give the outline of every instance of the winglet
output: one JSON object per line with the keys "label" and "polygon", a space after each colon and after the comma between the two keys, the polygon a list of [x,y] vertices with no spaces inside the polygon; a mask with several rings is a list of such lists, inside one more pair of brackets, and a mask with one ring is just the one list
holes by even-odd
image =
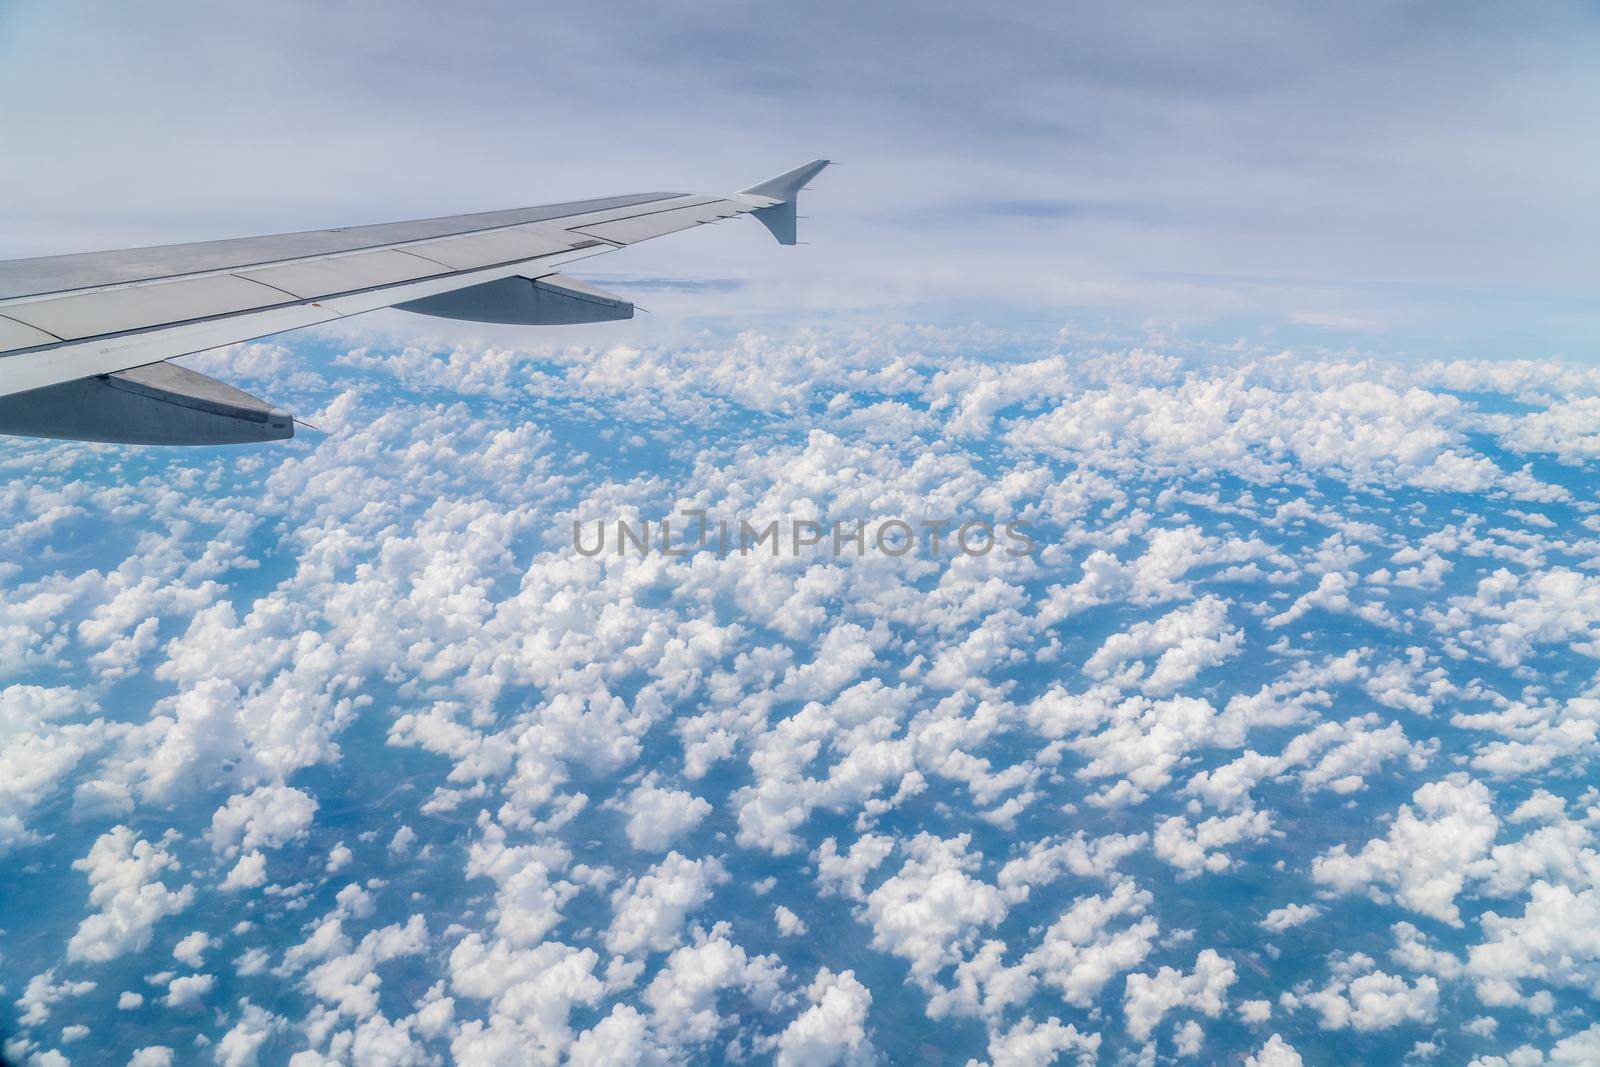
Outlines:
{"label": "winglet", "polygon": [[818,159],[740,191],[745,194],[779,200],[777,204],[757,209],[752,214],[769,229],[780,244],[794,246],[797,242],[797,219],[796,208],[798,195],[808,182],[829,165],[830,160]]}
{"label": "winglet", "polygon": [[769,197],[783,201],[792,202],[802,188],[831,162],[825,159],[817,159],[740,191],[746,194]]}

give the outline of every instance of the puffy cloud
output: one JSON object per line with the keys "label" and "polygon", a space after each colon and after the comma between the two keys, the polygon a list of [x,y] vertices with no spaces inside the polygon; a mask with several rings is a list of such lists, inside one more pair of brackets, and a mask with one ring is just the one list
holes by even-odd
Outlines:
{"label": "puffy cloud", "polygon": [[[1230,710],[1220,713],[1209,701],[1194,697],[1176,696],[1160,700],[1134,696],[1111,707],[1090,700],[1086,711],[1090,726],[1109,719],[1105,729],[1069,743],[1091,759],[1077,774],[1084,779],[1121,776],[1123,780],[1090,801],[1115,806],[1119,800],[1136,803],[1171,781],[1172,773],[1189,751],[1204,746],[1240,743],[1250,723]],[[1045,715],[1058,715],[1054,710],[1041,709]]]}
{"label": "puffy cloud", "polygon": [[641,877],[627,882],[612,895],[613,917],[605,942],[612,952],[626,955],[671,949],[680,940],[685,919],[709,900],[715,886],[728,878],[722,866],[715,858],[691,860],[673,851]]}
{"label": "puffy cloud", "polygon": [[1005,1033],[992,1036],[988,1046],[989,1064],[993,1067],[1041,1067],[1060,1062],[1065,1055],[1072,1055],[1082,1067],[1096,1062],[1101,1041],[1100,1034],[1083,1034],[1074,1025],[1061,1023],[1057,1018],[1051,1017],[1041,1025],[1026,1017]]}
{"label": "puffy cloud", "polygon": [[1583,396],[1558,401],[1541,410],[1532,411],[1512,418],[1500,437],[1502,444],[1511,449],[1522,452],[1554,453],[1564,464],[1585,465],[1600,459],[1600,434],[1596,433],[1595,426],[1600,423],[1600,396]]}
{"label": "puffy cloud", "polygon": [[805,993],[812,1004],[788,1025],[778,1039],[776,1062],[780,1067],[834,1067],[838,1065],[864,1065],[876,1062],[877,1057],[866,1029],[867,1012],[872,1002],[871,994],[850,971],[835,974],[823,967]]}
{"label": "puffy cloud", "polygon": [[1342,844],[1316,858],[1313,865],[1313,879],[1343,893],[1365,890],[1380,900],[1390,889],[1407,908],[1454,925],[1462,925],[1456,901],[1472,871],[1472,866],[1488,854],[1499,826],[1488,789],[1480,782],[1458,775],[1423,786],[1413,794],[1413,805],[1402,805],[1386,837],[1372,839],[1355,855]]}
{"label": "puffy cloud", "polygon": [[894,849],[894,839],[888,835],[863,834],[846,852],[841,853],[834,838],[826,838],[815,853],[820,890],[823,896],[836,894],[859,900],[865,899],[865,882],[868,876],[881,865]]}
{"label": "puffy cloud", "polygon": [[1175,529],[1163,528],[1149,532],[1144,553],[1126,564],[1107,549],[1095,549],[1082,563],[1082,578],[1074,584],[1053,586],[1039,608],[1044,620],[1052,623],[1098,605],[1118,600],[1144,605],[1188,598],[1194,593],[1194,573],[1224,563],[1237,564],[1273,556],[1271,548],[1258,538],[1247,541],[1208,534],[1197,526],[1187,525]]}
{"label": "puffy cloud", "polygon": [[18,845],[39,841],[39,835],[28,826],[28,816],[56,790],[81,761],[107,741],[110,733],[103,720],[90,718],[95,706],[86,694],[67,687],[48,688],[28,685],[14,685],[0,689],[0,857]]}
{"label": "puffy cloud", "polygon": [[749,956],[743,948],[729,941],[725,927],[717,927],[709,936],[699,937],[694,944],[675,949],[644,992],[642,1000],[649,1007],[652,1030],[671,1047],[683,1049],[709,1044],[731,1021],[718,1011],[718,999],[723,990],[739,989],[754,1003],[771,1008],[777,1004],[785,969],[775,956]]}
{"label": "puffy cloud", "polygon": [[1531,796],[1513,810],[1509,818],[1511,822],[1540,822],[1556,820],[1564,816],[1567,803],[1562,798],[1544,789],[1535,789]]}
{"label": "puffy cloud", "polygon": [[219,1067],[254,1067],[260,1050],[273,1035],[282,1028],[284,1020],[249,1002],[244,1000],[237,1020],[214,1046],[214,1059]]}
{"label": "puffy cloud", "polygon": [[707,801],[688,792],[661,788],[655,785],[653,779],[640,785],[628,798],[622,808],[629,816],[626,830],[630,843],[637,849],[656,852],[666,851],[696,827],[713,810]]}
{"label": "puffy cloud", "polygon": [[1365,778],[1391,762],[1403,760],[1411,769],[1420,770],[1427,765],[1435,746],[1409,740],[1399,722],[1378,726],[1382,719],[1374,713],[1335,722],[1325,722],[1293,737],[1276,756],[1248,750],[1231,762],[1211,770],[1198,772],[1187,784],[1184,790],[1222,808],[1245,805],[1262,781],[1278,781],[1294,777],[1305,791],[1329,790],[1339,794],[1351,794],[1365,787]]}
{"label": "puffy cloud", "polygon": [[[1121,687],[1135,686],[1152,695],[1166,695],[1194,679],[1204,669],[1218,665],[1243,648],[1243,632],[1227,624],[1227,601],[1210,595],[1151,622],[1138,623],[1124,633],[1113,635],[1084,663],[1084,673],[1095,679],[1112,678]],[[1155,665],[1146,672],[1145,660],[1153,657]]]}
{"label": "puffy cloud", "polygon": [[778,695],[786,699],[816,700],[830,696],[858,677],[875,659],[874,647],[883,639],[857,624],[847,623],[828,631],[816,646],[816,653],[812,661],[789,669],[779,686]]}
{"label": "puffy cloud", "polygon": [[[1548,1051],[1545,1062],[1560,1067],[1579,1067],[1596,1062],[1600,1057],[1600,1023],[1579,1032],[1560,1039]],[[1538,1050],[1527,1045],[1513,1051],[1513,1063],[1540,1063],[1534,1057],[1539,1055]]]}
{"label": "puffy cloud", "polygon": [[144,735],[153,740],[127,769],[140,775],[141,794],[152,800],[168,800],[197,779],[197,767],[211,773],[234,760],[234,775],[247,782],[280,781],[298,769],[337,758],[336,735],[355,713],[355,698],[338,696],[340,663],[337,651],[306,626],[304,614],[275,596],[258,601],[242,622],[227,602],[203,609],[191,619],[187,631],[168,644],[168,659],[154,671],[157,679],[178,686],[177,694],[163,701]]}
{"label": "puffy cloud", "polygon": [[798,936],[806,936],[808,928],[804,921],[790,909],[782,905],[777,905],[774,911],[774,920],[780,934],[791,937]]}
{"label": "puffy cloud", "polygon": [[530,946],[538,944],[560,921],[563,907],[577,894],[579,886],[558,876],[568,861],[567,852],[558,846],[536,845],[509,846],[504,828],[486,821],[480,838],[469,847],[466,873],[471,877],[488,877],[496,883],[494,927],[499,936],[512,944]]}
{"label": "puffy cloud", "polygon": [[1418,928],[1408,922],[1400,922],[1393,925],[1392,930],[1396,938],[1396,948],[1389,953],[1395,961],[1415,971],[1427,972],[1446,979],[1457,977],[1462,972],[1462,961],[1451,953],[1435,948]]}
{"label": "puffy cloud", "polygon": [[1537,646],[1559,645],[1569,647],[1593,659],[1600,658],[1600,579],[1569,568],[1557,566],[1521,574],[1502,567],[1479,581],[1474,594],[1451,597],[1443,609],[1425,613],[1436,629],[1504,666],[1516,666],[1533,654]]}
{"label": "puffy cloud", "polygon": [[1262,1048],[1245,1060],[1245,1067],[1302,1067],[1304,1061],[1297,1051],[1278,1034],[1273,1034]]}
{"label": "puffy cloud", "polygon": [[185,936],[174,946],[173,955],[180,962],[192,968],[202,967],[204,953],[213,943],[212,939],[206,932],[197,930]]}
{"label": "puffy cloud", "polygon": [[82,921],[67,945],[68,959],[96,962],[108,961],[131,951],[140,951],[149,944],[154,926],[164,917],[182,912],[195,898],[195,888],[187,884],[174,891],[159,880],[165,871],[178,868],[178,863],[164,848],[138,837],[124,825],[99,836],[87,855],[72,865],[87,874],[90,885],[89,901],[97,910]]}
{"label": "puffy cloud", "polygon": [[1439,700],[1456,691],[1441,667],[1428,667],[1428,650],[1420,646],[1411,646],[1406,651],[1406,658],[1389,661],[1376,668],[1364,683],[1364,688],[1376,700],[1387,707],[1405,710],[1421,715],[1430,715]]}
{"label": "puffy cloud", "polygon": [[1033,887],[1050,884],[1066,873],[1085,878],[1111,879],[1115,877],[1118,865],[1123,859],[1146,847],[1150,836],[1142,833],[1130,835],[1112,834],[1092,840],[1080,829],[1071,838],[1042,840],[1031,843],[1026,854],[1008,861],[999,872],[998,885],[1008,901],[1026,900]]}
{"label": "puffy cloud", "polygon": [[451,1054],[457,1062],[525,1062],[558,1059],[574,1042],[569,1018],[576,1007],[596,1004],[605,988],[593,973],[598,957],[592,949],[578,949],[550,941],[533,948],[519,949],[502,942],[486,943],[478,934],[469,934],[452,950],[449,961],[452,987],[458,996],[491,1002],[486,1018],[464,1020],[452,1039]]}
{"label": "puffy cloud", "polygon": [[927,981],[941,968],[956,961],[958,951],[974,937],[978,929],[999,922],[1007,914],[1003,897],[996,888],[970,876],[979,860],[968,851],[969,835],[945,839],[921,833],[903,845],[906,858],[899,870],[867,895],[862,914],[873,930],[872,946],[907,960],[915,977]]}
{"label": "puffy cloud", "polygon": [[257,850],[244,853],[229,871],[220,886],[222,890],[232,892],[256,887],[266,883],[266,858],[263,852]]}
{"label": "puffy cloud", "polygon": [[939,1019],[953,1013],[983,1018],[992,1029],[1010,1009],[1026,1001],[1037,988],[1039,963],[1031,953],[1016,964],[1006,963],[1007,945],[1001,940],[987,940],[973,953],[955,966],[949,988],[940,988],[930,983],[927,1013],[930,1018]]}
{"label": "puffy cloud", "polygon": [[[955,750],[961,739],[932,722],[905,741],[890,739],[913,694],[905,685],[892,690],[875,680],[851,686],[828,703],[813,701],[758,735],[749,762],[757,781],[733,794],[739,817],[739,843],[747,848],[755,844],[782,856],[796,849],[799,831],[817,807],[837,809],[862,804],[881,814],[926,787],[919,764],[984,791],[993,785],[983,763]],[[824,776],[812,777],[806,773],[809,761],[824,752],[831,763]],[[961,698],[955,697],[941,706],[953,720]],[[981,727],[968,719],[969,730]]]}
{"label": "puffy cloud", "polygon": [[1497,710],[1474,713],[1456,713],[1451,720],[1453,725],[1499,734],[1502,739],[1475,745],[1471,767],[1499,779],[1512,779],[1529,775],[1550,767],[1558,761],[1594,750],[1600,731],[1600,703],[1589,697],[1578,697],[1563,703],[1544,701],[1533,703],[1515,702]]}
{"label": "puffy cloud", "polygon": [[388,844],[388,851],[393,856],[403,857],[409,853],[417,837],[415,830],[408,825],[403,824],[391,838]]}
{"label": "puffy cloud", "polygon": [[1422,976],[1409,985],[1402,977],[1375,970],[1365,974],[1336,976],[1324,989],[1299,997],[1301,1002],[1319,1012],[1323,1029],[1352,1028],[1359,1031],[1382,1030],[1409,1023],[1428,1023],[1434,1019],[1439,999],[1439,983],[1432,976]]}
{"label": "puffy cloud", "polygon": [[1322,574],[1316,587],[1302,595],[1285,610],[1268,618],[1266,625],[1272,628],[1283,627],[1300,619],[1312,610],[1317,609],[1338,613],[1352,611],[1354,604],[1349,594],[1356,584],[1356,576],[1351,573],[1330,572]]}
{"label": "puffy cloud", "polygon": [[1147,912],[1154,900],[1150,892],[1138,888],[1132,881],[1122,881],[1107,896],[1093,895],[1076,901],[1047,929],[1038,946],[1027,955],[1026,963],[1045,983],[1058,989],[1067,1002],[1083,1009],[1092,1006],[1103,987],[1117,975],[1138,966],[1151,952],[1160,926]]}
{"label": "puffy cloud", "polygon": [[1479,998],[1491,1005],[1525,1002],[1522,983],[1528,980],[1587,989],[1600,981],[1600,889],[1579,890],[1538,880],[1532,884],[1526,906],[1521,916],[1502,916],[1491,910],[1480,920],[1487,939],[1469,950],[1466,972],[1473,979]]}
{"label": "puffy cloud", "polygon": [[1204,1045],[1205,1031],[1196,1020],[1187,1020],[1174,1028],[1174,1051],[1178,1056],[1191,1058],[1199,1055]]}
{"label": "puffy cloud", "polygon": [[56,981],[56,972],[53,968],[31,978],[17,1003],[19,1025],[26,1027],[40,1026],[49,1020],[53,1006],[66,998],[86,994],[96,988],[96,982],[87,980],[73,981],[68,980]]}
{"label": "puffy cloud", "polygon": [[241,849],[247,852],[267,848],[279,848],[291,841],[304,839],[318,808],[317,800],[302,790],[280,785],[260,786],[252,792],[233,796],[213,814],[208,837],[214,849],[225,856],[235,856]]}
{"label": "puffy cloud", "polygon": [[1260,925],[1269,931],[1276,933],[1307,922],[1321,914],[1322,909],[1315,905],[1291,904],[1272,910],[1263,918]]}
{"label": "puffy cloud", "polygon": [[174,977],[168,985],[168,992],[164,1002],[169,1008],[187,1008],[197,1006],[215,985],[215,976],[208,974]]}
{"label": "puffy cloud", "polygon": [[628,1067],[644,1060],[649,1048],[648,1023],[643,1015],[630,1005],[619,1004],[593,1027],[579,1035],[572,1046],[566,1062],[573,1067]]}
{"label": "puffy cloud", "polygon": [[1233,861],[1220,848],[1244,841],[1262,840],[1272,833],[1270,817],[1264,811],[1246,811],[1225,817],[1212,817],[1192,826],[1184,816],[1174,816],[1158,825],[1153,838],[1153,844],[1156,855],[1181,871],[1180,878],[1194,877],[1203,871],[1217,873],[1227,870]]}
{"label": "puffy cloud", "polygon": [[370,931],[354,944],[343,932],[341,919],[335,917],[325,920],[318,932],[324,935],[304,944],[297,960],[316,959],[321,960],[305,972],[303,983],[308,992],[343,1015],[366,1020],[378,1010],[378,992],[382,984],[378,969],[379,965],[401,957],[418,955],[428,948],[428,932],[423,915],[413,915],[403,924],[395,923]]}
{"label": "puffy cloud", "polygon": [[1394,483],[1430,489],[1476,493],[1512,481],[1488,460],[1459,450],[1461,401],[1417,388],[1399,389],[1374,381],[1347,381],[1322,388],[1276,389],[1236,373],[1199,376],[1162,389],[1123,382],[1076,393],[1042,416],[1017,420],[1006,436],[1012,446],[1063,458],[1093,457],[1102,464],[1113,457],[1134,459],[1159,471],[1186,472],[1199,468],[1222,469],[1263,485],[1291,467],[1341,479],[1355,485]]}
{"label": "puffy cloud", "polygon": [[1127,1031],[1136,1040],[1145,1041],[1168,1012],[1185,1007],[1201,1012],[1211,1018],[1217,1017],[1225,1007],[1227,991],[1235,981],[1234,963],[1210,949],[1204,949],[1197,955],[1192,971],[1187,974],[1171,967],[1162,967],[1154,974],[1132,974],[1127,979],[1123,1007]]}

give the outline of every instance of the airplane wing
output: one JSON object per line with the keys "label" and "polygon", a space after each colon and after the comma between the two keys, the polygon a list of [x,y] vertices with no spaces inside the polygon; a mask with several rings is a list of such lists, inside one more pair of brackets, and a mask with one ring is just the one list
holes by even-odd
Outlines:
{"label": "airplane wing", "polygon": [[747,213],[759,219],[782,244],[796,244],[796,201],[801,188],[829,163],[819,159],[732,195],[649,193],[424,220],[179,245],[0,262],[0,434],[144,444],[220,444],[287,439],[293,435],[293,416],[273,405],[166,359],[387,307],[458,319],[536,325],[607,321],[632,317],[633,304],[558,273],[561,266],[652,238]]}

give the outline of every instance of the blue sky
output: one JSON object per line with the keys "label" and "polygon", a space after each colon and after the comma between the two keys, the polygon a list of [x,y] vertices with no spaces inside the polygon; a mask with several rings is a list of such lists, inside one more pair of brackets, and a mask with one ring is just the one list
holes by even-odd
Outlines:
{"label": "blue sky", "polygon": [[0,178],[0,254],[20,255],[411,217],[645,188],[730,189],[818,154],[842,161],[820,184],[807,248],[777,259],[752,226],[634,251],[617,272],[743,279],[741,293],[694,300],[688,313],[826,309],[876,314],[886,308],[1079,317],[1102,313],[1227,340],[1242,335],[1421,355],[1594,357],[1596,85],[1591,69],[1599,22],[1588,4],[1159,4],[797,5],[772,18],[735,4],[574,6],[388,3],[124,6],[8,1],[0,10],[0,127],[15,160]]}

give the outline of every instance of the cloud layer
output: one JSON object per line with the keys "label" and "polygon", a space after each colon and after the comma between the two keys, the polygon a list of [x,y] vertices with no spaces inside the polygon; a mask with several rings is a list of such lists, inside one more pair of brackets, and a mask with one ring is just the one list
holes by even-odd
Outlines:
{"label": "cloud layer", "polygon": [[[1068,338],[910,326],[711,337],[694,346],[567,348],[245,346],[196,360],[298,401],[324,431],[272,452],[163,453],[23,442],[1,457],[12,524],[0,534],[0,723],[0,848],[28,877],[0,905],[13,1057],[297,1062],[865,1063],[914,1057],[930,1033],[947,1061],[1018,1064],[1139,1058],[1437,1057],[1488,1064],[1581,1056],[1600,965],[1594,790],[1600,614],[1590,576],[1600,555],[1589,426],[1562,414],[1600,391],[1600,375],[1571,365],[1300,360],[1283,354],[1089,346]],[[658,519],[688,509],[759,518],[981,517],[1033,525],[1036,555],[868,554],[580,556],[569,542],[574,518]]]}

